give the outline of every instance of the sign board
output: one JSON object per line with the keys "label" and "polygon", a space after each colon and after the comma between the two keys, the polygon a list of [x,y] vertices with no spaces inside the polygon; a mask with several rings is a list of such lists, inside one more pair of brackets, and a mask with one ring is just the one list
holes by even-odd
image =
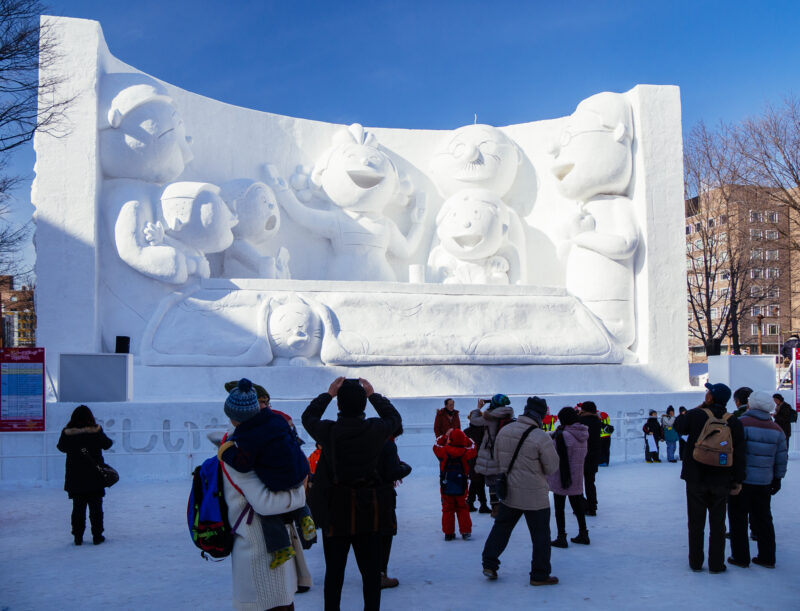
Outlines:
{"label": "sign board", "polygon": [[45,397],[44,393],[45,359],[45,348],[1,348],[0,353],[0,431],[45,431]]}
{"label": "sign board", "polygon": [[794,369],[793,373],[793,383],[795,390],[795,407],[796,411],[800,411],[800,401],[798,397],[798,368],[800,365],[800,347],[794,347],[794,357],[792,365]]}

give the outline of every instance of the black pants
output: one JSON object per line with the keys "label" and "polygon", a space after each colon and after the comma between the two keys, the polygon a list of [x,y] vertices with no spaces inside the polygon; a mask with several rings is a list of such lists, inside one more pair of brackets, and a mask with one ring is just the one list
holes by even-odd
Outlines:
{"label": "black pants", "polygon": [[679,457],[681,461],[684,461],[685,457],[685,450],[687,443],[681,436],[679,439]]}
{"label": "black pants", "polygon": [[520,517],[524,514],[530,534],[533,547],[530,576],[535,580],[543,580],[550,576],[551,567],[550,562],[550,507],[539,510],[522,510],[508,507],[502,501],[498,506],[498,512],[491,530],[485,544],[482,555],[482,567],[497,570],[500,565],[499,557],[507,546],[512,532]]}
{"label": "black pants", "polygon": [[86,520],[86,510],[88,505],[92,536],[97,537],[103,534],[103,523],[102,496],[92,495],[82,495],[74,494],[72,498],[73,502],[73,508],[71,518],[72,532],[73,536],[83,536],[85,530]]}
{"label": "black pants", "polygon": [[470,478],[470,482],[467,503],[469,505],[473,505],[477,497],[481,506],[485,506],[487,502],[485,487],[485,479],[484,475],[473,471]]}
{"label": "black pants", "polygon": [[702,569],[704,558],[704,538],[706,517],[708,513],[709,529],[708,562],[709,570],[721,570],[724,565],[725,545],[725,511],[729,493],[728,485],[711,485],[687,481],[686,486],[688,525],[689,553],[689,564],[692,569]]}
{"label": "black pants", "polygon": [[611,436],[605,437],[600,437],[600,464],[604,464],[608,465],[610,462],[610,456]]}
{"label": "black pants", "polygon": [[596,474],[596,468],[592,465],[587,465],[585,462],[584,467],[585,506],[585,510],[597,511],[597,494],[595,482]]}
{"label": "black pants", "polygon": [[[555,517],[558,533],[559,535],[566,534],[565,525],[565,507],[567,496],[556,494],[554,492],[554,501]],[[570,495],[569,498],[570,505],[577,518],[580,531],[587,531],[586,525],[584,505],[584,498],[580,495]]]}
{"label": "black pants", "polygon": [[388,573],[388,564],[390,556],[393,538],[393,535],[380,535],[381,541],[381,557],[380,568],[381,572],[385,574]]}
{"label": "black pants", "polygon": [[362,585],[365,611],[377,611],[380,607],[381,535],[377,533],[359,534],[361,535],[323,537],[323,546],[326,568],[324,584],[324,607],[326,611],[339,611],[346,564],[351,545],[362,577]]}
{"label": "black pants", "polygon": [[748,535],[748,514],[750,521],[750,526],[757,538],[758,558],[766,563],[775,564],[775,534],[771,510],[771,485],[762,486],[743,484],[741,492],[737,495],[729,496],[728,513],[731,539],[730,540],[731,554],[734,560],[746,564],[750,563],[750,551]]}

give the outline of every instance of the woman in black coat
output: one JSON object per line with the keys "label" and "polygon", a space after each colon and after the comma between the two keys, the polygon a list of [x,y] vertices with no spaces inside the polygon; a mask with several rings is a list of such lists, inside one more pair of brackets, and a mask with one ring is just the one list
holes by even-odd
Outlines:
{"label": "woman in black coat", "polygon": [[73,412],[67,425],[62,431],[57,447],[62,452],[66,453],[65,490],[73,501],[73,508],[71,522],[75,545],[81,545],[85,528],[87,504],[89,509],[89,515],[94,545],[104,542],[102,500],[104,493],[104,482],[96,466],[104,464],[102,451],[110,448],[113,442],[105,434],[102,429],[96,422],[91,410],[85,405],[79,405]]}

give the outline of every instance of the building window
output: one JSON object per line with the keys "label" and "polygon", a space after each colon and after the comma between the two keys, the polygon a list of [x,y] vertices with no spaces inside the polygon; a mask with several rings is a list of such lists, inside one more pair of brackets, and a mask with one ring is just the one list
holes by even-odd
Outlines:
{"label": "building window", "polygon": [[692,258],[687,258],[687,270],[693,271],[694,269],[694,259]]}
{"label": "building window", "polygon": [[780,306],[777,304],[771,304],[766,307],[767,315],[768,316],[779,316],[780,314]]}
{"label": "building window", "polygon": [[772,323],[767,325],[766,334],[769,335],[773,336],[775,335],[779,335],[779,324]]}
{"label": "building window", "polygon": [[707,220],[707,224],[708,228],[712,228],[715,226],[715,222],[714,218],[710,218]]}
{"label": "building window", "polygon": [[751,316],[755,317],[759,315],[762,315],[762,306],[752,306],[751,309]]}
{"label": "building window", "polygon": [[762,290],[761,287],[756,286],[752,286],[750,290],[750,294],[752,298],[760,298],[762,294]]}
{"label": "building window", "polygon": [[766,213],[767,221],[771,223],[777,223],[778,221],[778,213],[773,211],[770,211]]}
{"label": "building window", "polygon": [[723,270],[720,272],[720,276],[721,280],[728,281],[730,277],[730,273],[729,270]]}
{"label": "building window", "polygon": [[758,268],[754,268],[750,270],[750,275],[751,279],[759,279],[764,277],[763,273],[763,269]]}
{"label": "building window", "polygon": [[711,308],[710,311],[710,315],[711,319],[717,319],[718,317],[718,308]]}
{"label": "building window", "polygon": [[727,262],[729,259],[729,253],[726,251],[724,251],[720,253],[719,260],[721,262]]}
{"label": "building window", "polygon": [[763,249],[753,249],[751,250],[750,259],[753,260],[762,260],[764,256],[764,253]]}
{"label": "building window", "polygon": [[691,253],[693,249],[692,247],[692,243],[691,242],[687,242],[686,245],[686,249],[687,253]]}
{"label": "building window", "polygon": [[758,325],[759,324],[755,323],[751,325],[751,335],[755,336],[758,335],[759,331]]}
{"label": "building window", "polygon": [[728,223],[727,222],[727,220],[728,218],[726,214],[723,214],[719,216],[719,223],[720,225]]}
{"label": "building window", "polygon": [[685,231],[686,235],[690,235],[691,233],[691,225],[687,225],[685,228]]}
{"label": "building window", "polygon": [[719,289],[718,292],[720,298],[726,298],[728,295],[729,291],[728,287],[724,287]]}
{"label": "building window", "polygon": [[703,241],[700,239],[698,239],[694,241],[694,248],[698,250],[703,250]]}
{"label": "building window", "polygon": [[767,278],[775,279],[779,278],[779,271],[781,271],[777,268],[768,268],[767,271]]}
{"label": "building window", "polygon": [[779,251],[776,249],[766,250],[766,259],[769,260],[778,260],[779,258]]}
{"label": "building window", "polygon": [[694,224],[694,230],[695,232],[699,232],[701,229],[701,223],[698,222]]}
{"label": "building window", "polygon": [[762,222],[763,220],[761,213],[751,210],[749,213],[749,222],[753,223],[758,222]]}
{"label": "building window", "polygon": [[763,234],[762,230],[758,229],[751,229],[750,232],[750,239],[753,240],[762,240],[763,238]]}
{"label": "building window", "polygon": [[717,237],[718,241],[722,242],[727,241],[727,233],[725,232],[721,232],[717,234]]}
{"label": "building window", "polygon": [[767,293],[768,298],[778,298],[780,294],[779,288],[770,288]]}
{"label": "building window", "polygon": [[779,238],[779,234],[777,230],[767,230],[765,234],[767,240],[776,240]]}

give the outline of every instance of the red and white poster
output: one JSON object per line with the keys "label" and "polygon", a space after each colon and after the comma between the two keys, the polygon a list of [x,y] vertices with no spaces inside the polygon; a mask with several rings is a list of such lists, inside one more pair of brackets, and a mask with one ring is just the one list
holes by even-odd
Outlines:
{"label": "red and white poster", "polygon": [[0,353],[0,431],[45,431],[45,398],[44,394],[45,356],[45,348],[1,348]]}
{"label": "red and white poster", "polygon": [[800,348],[794,348],[794,366],[793,377],[795,392],[795,405],[796,411],[800,411],[800,400],[798,400],[798,369],[800,366]]}

